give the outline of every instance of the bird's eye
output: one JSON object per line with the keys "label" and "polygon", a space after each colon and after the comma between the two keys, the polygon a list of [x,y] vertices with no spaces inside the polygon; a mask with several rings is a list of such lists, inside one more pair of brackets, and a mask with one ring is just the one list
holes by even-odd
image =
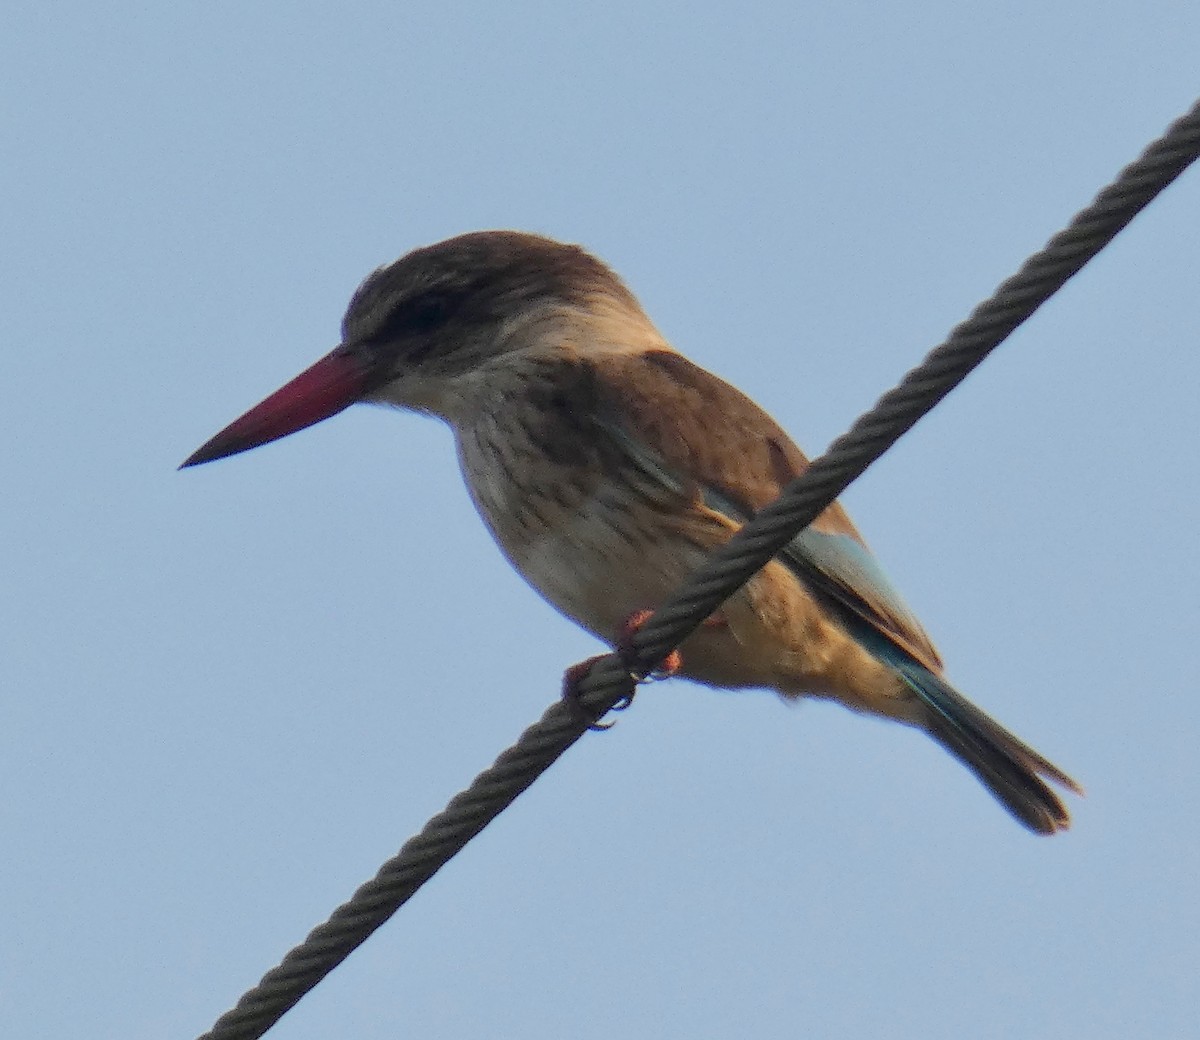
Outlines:
{"label": "bird's eye", "polygon": [[416,299],[402,303],[393,309],[385,318],[372,337],[382,342],[408,339],[415,336],[423,336],[436,331],[448,320],[453,311],[452,301],[441,293],[429,293]]}
{"label": "bird's eye", "polygon": [[433,331],[443,324],[449,317],[451,308],[447,299],[440,295],[429,295],[413,303],[408,324],[413,332],[426,333]]}

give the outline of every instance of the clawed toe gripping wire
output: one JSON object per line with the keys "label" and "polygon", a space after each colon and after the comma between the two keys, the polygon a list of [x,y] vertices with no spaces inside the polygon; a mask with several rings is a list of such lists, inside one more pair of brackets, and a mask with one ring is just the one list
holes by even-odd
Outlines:
{"label": "clawed toe gripping wire", "polygon": [[893,390],[886,394],[795,481],[716,553],[632,637],[627,655],[610,654],[594,660],[575,685],[578,704],[556,703],[464,791],[460,793],[343,905],[296,947],[205,1034],[200,1040],[256,1040],[363,941],[609,710],[632,699],[636,675],[648,675],[699,625],[970,372],[1015,329],[1095,255],[1200,154],[1200,107],[1199,103],[1156,141],[1062,231],[1008,280]]}

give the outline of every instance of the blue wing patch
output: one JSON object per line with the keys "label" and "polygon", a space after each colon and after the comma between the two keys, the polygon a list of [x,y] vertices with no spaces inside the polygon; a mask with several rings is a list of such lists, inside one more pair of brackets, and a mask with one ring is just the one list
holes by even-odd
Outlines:
{"label": "blue wing patch", "polygon": [[[811,526],[800,533],[780,552],[778,559],[787,565],[812,589],[830,600],[860,624],[847,625],[851,632],[871,652],[885,659],[875,639],[864,638],[863,623],[913,660],[935,671],[940,670],[941,663],[919,621],[886,577],[871,552],[857,539],[847,534],[824,532]],[[743,522],[750,520],[750,514],[723,495],[706,487],[702,495],[708,507]]]}

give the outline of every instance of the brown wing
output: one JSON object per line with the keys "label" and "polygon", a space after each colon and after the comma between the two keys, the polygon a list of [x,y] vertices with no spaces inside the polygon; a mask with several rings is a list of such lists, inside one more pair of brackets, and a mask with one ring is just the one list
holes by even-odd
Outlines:
{"label": "brown wing", "polygon": [[[603,366],[593,366],[601,421],[622,439],[628,450],[646,453],[641,462],[662,472],[678,486],[696,490],[708,506],[741,523],[779,496],[784,486],[807,469],[807,458],[773,419],[743,393],[671,350],[654,350],[606,357]],[[884,576],[841,505],[835,502],[778,557],[815,591],[837,602],[925,666],[940,672],[941,660],[921,625]]]}

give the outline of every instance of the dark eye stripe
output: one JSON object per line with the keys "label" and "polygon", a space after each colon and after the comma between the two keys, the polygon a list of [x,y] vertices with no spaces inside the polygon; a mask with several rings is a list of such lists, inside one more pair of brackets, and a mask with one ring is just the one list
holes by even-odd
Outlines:
{"label": "dark eye stripe", "polygon": [[386,317],[372,338],[385,341],[432,333],[442,327],[450,318],[454,310],[454,301],[442,293],[431,292],[412,300],[405,301],[393,309]]}
{"label": "dark eye stripe", "polygon": [[415,331],[424,332],[432,331],[446,322],[450,315],[451,309],[449,301],[443,296],[433,296],[417,301],[414,306],[414,311],[411,321]]}

